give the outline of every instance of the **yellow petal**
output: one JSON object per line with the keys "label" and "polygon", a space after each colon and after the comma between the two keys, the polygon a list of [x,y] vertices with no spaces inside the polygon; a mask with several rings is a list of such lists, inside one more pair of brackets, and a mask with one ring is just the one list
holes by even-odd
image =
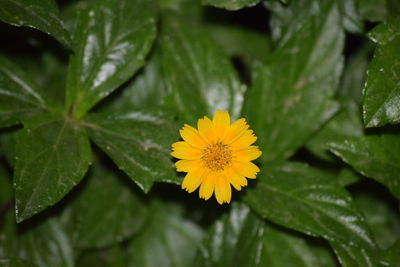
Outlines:
{"label": "yellow petal", "polygon": [[186,190],[190,193],[191,193],[197,189],[203,181],[205,173],[206,175],[207,170],[204,168],[201,167],[189,172],[185,177],[182,183],[181,187]]}
{"label": "yellow petal", "polygon": [[231,166],[233,170],[239,174],[240,175],[242,175],[248,178],[252,178],[252,179],[256,178],[256,174],[260,171],[258,167],[254,164],[251,162],[243,162],[235,161]]}
{"label": "yellow petal", "polygon": [[244,118],[241,118],[233,123],[230,127],[226,136],[224,140],[223,139],[224,143],[229,144],[233,143],[236,139],[240,137],[249,127],[249,126]]}
{"label": "yellow petal", "polygon": [[244,176],[240,175],[233,170],[232,168],[228,167],[224,169],[224,174],[226,178],[235,189],[239,191],[242,189],[240,188],[248,185],[247,180]]}
{"label": "yellow petal", "polygon": [[178,172],[187,172],[192,171],[200,167],[201,167],[201,160],[180,160],[176,162],[175,165]]}
{"label": "yellow petal", "polygon": [[200,134],[200,135],[206,142],[211,143],[215,142],[217,139],[217,137],[215,133],[214,126],[211,120],[206,116],[204,116],[204,118],[199,119],[198,122],[198,130]]}
{"label": "yellow petal", "polygon": [[185,124],[183,128],[181,129],[180,130],[180,134],[185,141],[189,144],[200,149],[204,148],[207,145],[201,137],[199,133],[196,129],[189,125]]}
{"label": "yellow petal", "polygon": [[174,143],[172,145],[173,152],[172,150],[171,154],[173,157],[180,159],[187,159],[189,160],[200,159],[201,155],[201,150],[189,145],[185,142],[182,141]]}
{"label": "yellow petal", "polygon": [[219,138],[219,140],[223,140],[229,130],[230,126],[230,117],[228,112],[227,111],[223,111],[217,110],[213,118],[213,122],[215,130],[216,133]]}
{"label": "yellow petal", "polygon": [[257,140],[257,137],[254,135],[252,130],[246,130],[242,135],[233,142],[230,145],[231,149],[234,150],[240,150],[248,147],[252,144]]}
{"label": "yellow petal", "polygon": [[233,152],[233,156],[234,160],[244,162],[246,162],[254,160],[261,156],[262,152],[259,150],[257,146],[251,146],[246,149],[244,149],[236,151]]}
{"label": "yellow petal", "polygon": [[215,195],[217,200],[219,204],[228,203],[230,203],[231,197],[231,189],[230,185],[227,181],[226,178],[222,175],[218,175],[220,176],[216,176],[215,183]]}
{"label": "yellow petal", "polygon": [[215,179],[214,174],[213,172],[209,172],[207,176],[204,178],[202,183],[200,187],[199,194],[200,198],[207,200],[212,196],[214,190],[215,184]]}

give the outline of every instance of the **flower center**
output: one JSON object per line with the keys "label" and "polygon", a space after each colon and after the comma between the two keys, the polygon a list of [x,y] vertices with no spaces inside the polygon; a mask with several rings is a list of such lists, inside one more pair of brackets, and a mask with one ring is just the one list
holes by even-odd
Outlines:
{"label": "flower center", "polygon": [[231,162],[232,158],[232,150],[230,150],[228,145],[224,144],[221,142],[217,142],[209,145],[202,150],[202,156],[201,158],[205,166],[209,169],[213,171],[222,171],[224,168],[226,166]]}

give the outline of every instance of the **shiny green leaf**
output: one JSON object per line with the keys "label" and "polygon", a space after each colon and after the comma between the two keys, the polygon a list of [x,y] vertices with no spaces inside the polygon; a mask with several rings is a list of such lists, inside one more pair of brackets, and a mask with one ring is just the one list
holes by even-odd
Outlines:
{"label": "shiny green leaf", "polygon": [[174,122],[163,112],[154,111],[150,112],[140,111],[131,111],[128,113],[106,113],[90,114],[84,122],[92,139],[100,148],[112,158],[119,168],[128,174],[143,191],[148,192],[155,181],[159,181],[176,183],[180,183],[181,178],[177,176],[174,170],[172,160],[170,155],[171,145],[178,138],[178,130]]}
{"label": "shiny green leaf", "polygon": [[241,109],[245,87],[240,81],[229,59],[224,53],[221,48],[214,43],[205,31],[193,25],[191,26],[175,17],[168,17],[164,24],[161,45],[163,58],[162,63],[168,88],[171,92],[173,101],[173,105],[180,113],[182,120],[188,123],[194,124],[198,118],[205,115],[212,116],[217,109],[230,111],[230,115],[235,118],[239,116]]}
{"label": "shiny green leaf", "polygon": [[394,196],[400,199],[400,155],[398,152],[400,148],[400,136],[386,134],[381,136],[374,135],[358,138],[348,140],[331,144],[331,151],[362,174],[375,180],[387,186]]}
{"label": "shiny green leaf", "polygon": [[161,68],[160,57],[160,52],[154,52],[143,70],[128,83],[121,88],[122,94],[115,99],[114,99],[104,107],[107,111],[116,110],[122,110],[129,111],[133,109],[146,108],[153,106],[161,106],[164,98],[167,94],[167,90]]}
{"label": "shiny green leaf", "polygon": [[38,266],[51,266],[70,267],[74,266],[74,255],[71,243],[68,236],[57,218],[46,218],[45,220],[39,221],[33,224],[26,225],[16,224],[13,212],[9,211],[5,217],[5,223],[0,232],[0,258],[16,258],[33,263]]}
{"label": "shiny green leaf", "polygon": [[249,205],[253,209],[264,218],[266,218],[280,225],[297,230],[310,235],[322,237],[332,242],[343,244],[343,246],[350,246],[359,248],[371,253],[377,248],[363,216],[355,207],[349,194],[340,186],[328,174],[303,164],[293,163],[281,163],[283,164],[269,165],[258,175],[258,182],[254,188],[248,190],[244,199]]}
{"label": "shiny green leaf", "polygon": [[205,5],[210,5],[215,7],[224,8],[228,10],[236,10],[241,9],[247,7],[253,6],[259,3],[262,0],[202,0],[202,4]]}
{"label": "shiny green leaf", "polygon": [[91,1],[90,7],[81,11],[74,34],[75,54],[71,55],[67,83],[67,106],[73,105],[72,109],[76,117],[81,117],[100,100],[108,95],[126,81],[142,66],[154,40],[156,32],[157,6],[155,0],[138,0],[130,1],[126,0],[120,1],[116,5],[114,0]]}
{"label": "shiny green leaf", "polygon": [[137,231],[144,221],[144,209],[143,205],[130,189],[128,185],[112,172],[102,169],[100,165],[96,164],[89,176],[80,193],[72,202],[70,208],[70,226],[75,247],[82,249],[89,248],[99,248],[113,245],[130,237]]}
{"label": "shiny green leaf", "polygon": [[0,56],[0,127],[10,126],[18,123],[46,109],[45,100],[37,88],[37,86],[31,78],[27,75],[16,65],[5,58]]}
{"label": "shiny green leaf", "polygon": [[150,206],[148,211],[149,217],[146,222],[145,227],[131,242],[128,246],[127,251],[130,256],[130,266],[135,266],[148,267],[152,266],[175,267],[183,267],[190,266],[195,255],[197,247],[203,235],[199,227],[183,217],[182,211],[178,206],[174,206],[167,203],[153,202]]}
{"label": "shiny green leaf", "polygon": [[400,215],[397,209],[391,206],[389,201],[380,195],[375,195],[364,193],[359,193],[353,196],[356,203],[365,216],[367,222],[375,238],[376,242],[381,248],[386,249],[393,245],[400,237]]}
{"label": "shiny green leaf", "polygon": [[339,242],[334,242],[334,240],[331,244],[334,251],[341,265],[345,267],[371,267],[382,266],[379,262],[378,256],[379,250],[369,250],[362,247],[357,246],[357,245]]}
{"label": "shiny green leaf", "polygon": [[334,1],[315,1],[319,11],[308,14],[290,28],[271,56],[268,65],[259,65],[255,67],[253,75],[254,84],[249,92],[245,108],[246,114],[252,127],[259,138],[260,147],[267,152],[261,157],[265,160],[288,158],[325,122],[337,111],[337,103],[332,99],[338,84],[342,68],[343,30],[340,25],[338,8]]}
{"label": "shiny green leaf", "polygon": [[35,118],[27,125],[19,137],[16,150],[16,163],[14,177],[16,201],[16,209],[17,221],[20,222],[42,211],[49,206],[56,204],[61,199],[76,185],[80,182],[86,172],[91,161],[91,151],[89,141],[85,131],[82,130],[77,123],[67,118],[58,117],[52,118],[43,116]]}
{"label": "shiny green leaf", "polygon": [[400,20],[396,20],[394,24],[376,28],[371,36],[378,42],[373,59],[368,67],[367,78],[363,92],[364,98],[363,108],[364,122],[367,127],[376,127],[388,124],[395,124],[400,122],[400,108],[399,104],[400,94],[400,58],[397,56],[400,52]]}
{"label": "shiny green leaf", "polygon": [[56,2],[53,0],[0,0],[0,20],[16,26],[26,26],[34,28],[44,32],[55,38],[66,47],[71,47],[71,39],[69,33],[64,26],[62,21],[58,16],[58,8]]}
{"label": "shiny green leaf", "polygon": [[321,158],[330,161],[337,159],[329,152],[329,143],[345,140],[346,138],[359,137],[363,136],[363,127],[361,119],[359,107],[353,102],[348,102],[344,109],[337,114],[330,120],[327,123],[323,128],[318,131],[314,137],[307,142],[306,147],[314,154]]}
{"label": "shiny green leaf", "polygon": [[262,266],[278,267],[283,266],[310,266],[335,266],[335,262],[329,253],[322,252],[321,248],[316,249],[306,242],[305,239],[265,222],[255,215],[246,205],[234,203],[230,208],[230,212],[214,223],[200,248],[198,256],[195,262],[195,266],[210,266],[214,267],[223,266],[247,266],[251,267]]}

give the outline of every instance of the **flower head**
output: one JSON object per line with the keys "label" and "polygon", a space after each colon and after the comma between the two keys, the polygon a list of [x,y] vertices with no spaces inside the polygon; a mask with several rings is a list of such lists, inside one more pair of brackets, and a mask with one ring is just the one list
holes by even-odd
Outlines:
{"label": "flower head", "polygon": [[177,142],[172,145],[172,150],[171,155],[179,159],[175,164],[178,172],[187,172],[182,184],[182,188],[191,193],[200,186],[199,196],[206,200],[210,198],[214,191],[218,203],[230,203],[231,197],[231,184],[236,190],[240,191],[242,187],[247,185],[247,178],[254,179],[259,171],[259,168],[251,162],[260,156],[261,152],[257,146],[252,146],[257,138],[250,129],[244,118],[238,120],[231,124],[228,112],[217,110],[212,120],[206,116],[198,120],[198,130],[186,124],[180,131],[180,135],[184,141]]}

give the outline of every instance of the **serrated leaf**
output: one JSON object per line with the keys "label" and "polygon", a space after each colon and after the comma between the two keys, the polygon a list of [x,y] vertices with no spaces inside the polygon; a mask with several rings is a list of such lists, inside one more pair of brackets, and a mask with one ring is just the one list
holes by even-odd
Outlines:
{"label": "serrated leaf", "polygon": [[332,1],[318,1],[314,2],[319,12],[310,12],[287,31],[282,38],[276,49],[271,56],[268,65],[257,65],[254,70],[253,85],[249,92],[245,108],[245,112],[251,126],[257,135],[260,146],[265,152],[262,156],[263,160],[281,159],[290,157],[298,148],[302,146],[313,133],[337,111],[338,105],[332,98],[338,85],[342,68],[343,30],[340,25],[340,17],[336,3]]}
{"label": "serrated leaf", "polygon": [[78,196],[72,201],[70,208],[70,219],[69,226],[71,229],[74,246],[80,249],[99,248],[110,246],[123,241],[132,236],[141,226],[144,221],[144,208],[141,202],[124,182],[115,173],[101,168],[99,164],[96,164]]}
{"label": "serrated leaf", "polygon": [[67,83],[67,106],[73,105],[73,111],[76,117],[81,117],[94,105],[100,100],[108,95],[131,77],[144,64],[146,56],[150,49],[156,34],[157,6],[155,0],[122,0],[117,4],[112,0],[101,0],[97,1],[91,1],[91,5],[87,9],[83,9],[79,17],[74,35],[75,53],[71,55]]}
{"label": "serrated leaf", "polygon": [[[333,259],[325,254],[323,255],[316,249],[314,250],[305,240],[298,236],[289,233],[260,219],[244,204],[235,203],[230,207],[230,212],[217,221],[211,228],[200,249],[195,262],[195,266],[250,266],[248,267],[265,266],[275,267],[284,266],[335,266]],[[319,259],[320,255],[323,259]]]}
{"label": "serrated leaf", "polygon": [[244,198],[245,202],[260,215],[280,225],[314,236],[322,237],[333,243],[339,243],[344,246],[357,248],[372,256],[376,248],[374,241],[362,215],[353,204],[350,195],[340,186],[328,174],[303,164],[291,163],[284,163],[265,166],[257,178],[258,182],[254,189],[249,189]]}
{"label": "serrated leaf", "polygon": [[244,8],[253,6],[259,3],[262,0],[202,0],[202,4],[205,5],[209,5],[220,8],[224,8],[228,10],[236,10]]}
{"label": "serrated leaf", "polygon": [[331,151],[363,175],[372,178],[388,187],[392,194],[398,198],[400,198],[400,155],[398,152],[400,148],[400,137],[396,135],[385,134],[379,136],[373,135],[360,138],[350,139],[344,141],[331,144]]}
{"label": "serrated leaf", "polygon": [[180,112],[181,117],[185,122],[194,124],[198,118],[205,115],[212,116],[216,109],[224,110],[228,110],[233,118],[237,118],[240,113],[242,105],[245,87],[240,81],[228,57],[225,56],[221,48],[216,45],[209,37],[205,31],[193,25],[191,26],[175,17],[170,16],[164,23],[163,28],[163,33],[161,41],[162,55],[162,63],[168,88],[171,92],[174,107]]}
{"label": "serrated leaf", "polygon": [[1,0],[0,3],[1,8],[0,11],[0,20],[16,26],[26,26],[40,30],[55,38],[66,47],[71,47],[71,39],[69,33],[64,26],[62,21],[58,16],[58,8],[56,2],[53,0]]}
{"label": "serrated leaf", "polygon": [[195,255],[196,249],[203,235],[201,229],[182,215],[182,210],[178,207],[167,203],[153,202],[150,206],[148,210],[149,217],[146,223],[146,227],[131,242],[128,246],[127,251],[130,256],[130,262],[129,266],[135,266],[148,267],[153,266],[176,267],[183,267],[190,266]]}
{"label": "serrated leaf", "polygon": [[395,124],[400,122],[400,107],[399,103],[400,95],[400,60],[397,56],[400,52],[400,20],[396,20],[398,23],[391,25],[394,27],[380,27],[374,31],[372,35],[379,42],[374,53],[374,57],[368,67],[367,74],[367,80],[364,87],[363,93],[364,97],[363,108],[363,116],[366,127],[377,127],[389,124]]}
{"label": "serrated leaf", "polygon": [[0,56],[0,127],[4,127],[16,124],[46,109],[45,100],[37,88],[37,85],[17,66],[5,58]]}
{"label": "serrated leaf", "polygon": [[20,222],[34,215],[55,204],[60,200],[76,185],[80,182],[86,172],[91,161],[91,151],[89,141],[85,131],[81,129],[77,123],[68,118],[59,117],[49,118],[45,116],[41,116],[35,118],[26,126],[19,137],[16,150],[17,157],[14,176],[16,204],[16,211],[17,221]]}
{"label": "serrated leaf", "polygon": [[29,225],[17,225],[15,221],[14,214],[10,210],[5,217],[5,224],[0,233],[0,258],[18,258],[32,263],[38,266],[51,266],[70,267],[74,266],[74,258],[72,245],[66,233],[57,218],[47,218],[37,223]]}
{"label": "serrated leaf", "polygon": [[106,113],[90,114],[84,122],[92,139],[100,148],[112,158],[119,168],[128,174],[132,179],[143,191],[147,193],[155,181],[159,181],[176,183],[180,183],[181,178],[177,176],[174,170],[170,154],[170,147],[172,142],[176,141],[178,133],[175,123],[163,112],[154,111],[150,112],[142,111],[131,111],[128,113]]}

